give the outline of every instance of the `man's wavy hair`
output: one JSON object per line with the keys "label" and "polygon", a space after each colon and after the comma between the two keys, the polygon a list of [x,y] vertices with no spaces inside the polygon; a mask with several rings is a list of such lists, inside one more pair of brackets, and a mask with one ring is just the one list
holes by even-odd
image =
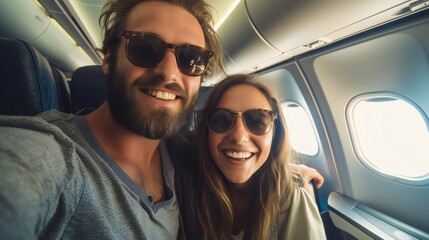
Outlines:
{"label": "man's wavy hair", "polygon": [[240,85],[248,85],[256,88],[266,97],[277,116],[272,130],[274,134],[270,151],[267,161],[261,167],[249,180],[253,187],[251,206],[247,209],[251,212],[245,227],[243,239],[268,239],[271,229],[276,223],[277,217],[280,211],[280,203],[286,198],[290,197],[295,186],[289,166],[291,159],[291,150],[287,133],[286,124],[278,101],[267,87],[256,81],[252,75],[239,74],[229,76],[217,85],[207,100],[205,107],[201,111],[202,115],[198,124],[197,153],[197,159],[199,178],[197,182],[198,199],[197,204],[197,211],[200,223],[203,231],[204,239],[230,239],[234,221],[233,210],[227,180],[216,164],[210,153],[209,146],[207,120],[209,111],[215,108],[225,92],[232,87]]}
{"label": "man's wavy hair", "polygon": [[[209,63],[208,68],[203,77],[203,80],[215,74],[223,69],[223,53],[218,36],[212,27],[213,23],[212,12],[212,7],[202,0],[162,0],[162,1],[177,5],[182,7],[191,13],[196,18],[200,25],[204,34],[206,44],[206,48],[216,53]],[[100,25],[104,33],[103,45],[101,50],[105,55],[108,51],[116,53],[121,35],[124,30],[126,19],[131,9],[138,4],[145,1],[151,1],[149,0],[108,0],[104,6],[103,11],[99,19]]]}

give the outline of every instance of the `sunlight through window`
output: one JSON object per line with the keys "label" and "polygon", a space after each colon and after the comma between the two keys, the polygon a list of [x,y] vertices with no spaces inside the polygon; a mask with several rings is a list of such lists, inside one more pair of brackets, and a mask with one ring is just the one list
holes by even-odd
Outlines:
{"label": "sunlight through window", "polygon": [[352,124],[354,125],[355,147],[367,163],[378,171],[388,175],[409,180],[420,180],[429,177],[429,138],[428,127],[420,112],[410,104],[397,98],[391,97],[378,97],[380,98],[365,99],[358,102],[352,107]]}
{"label": "sunlight through window", "polygon": [[283,102],[282,105],[283,114],[284,114],[288,129],[289,130],[290,142],[293,149],[301,153],[309,155],[313,155],[317,154],[318,150],[318,145],[315,133],[312,126],[309,116],[301,106],[295,103],[289,102]]}

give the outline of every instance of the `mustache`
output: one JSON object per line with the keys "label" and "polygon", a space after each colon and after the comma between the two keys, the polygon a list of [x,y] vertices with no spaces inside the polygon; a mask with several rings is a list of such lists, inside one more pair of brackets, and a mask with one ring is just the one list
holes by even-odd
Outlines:
{"label": "mustache", "polygon": [[155,76],[153,76],[149,78],[145,78],[143,77],[139,78],[134,81],[134,85],[139,86],[137,87],[142,88],[161,87],[170,90],[176,93],[176,95],[177,95],[186,100],[187,96],[187,92],[176,82],[172,82],[168,83],[161,77]]}

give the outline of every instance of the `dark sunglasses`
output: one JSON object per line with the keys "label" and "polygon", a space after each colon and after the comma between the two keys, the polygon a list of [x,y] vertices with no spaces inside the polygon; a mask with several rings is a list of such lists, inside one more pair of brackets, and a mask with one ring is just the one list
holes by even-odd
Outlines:
{"label": "dark sunglasses", "polygon": [[173,48],[178,67],[182,73],[191,76],[201,76],[207,70],[208,64],[214,53],[211,51],[195,45],[187,44],[178,46],[164,42],[163,40],[153,34],[131,31],[123,31],[122,35],[126,38],[126,53],[130,62],[138,67],[149,68],[153,67],[160,63],[166,54],[168,48]]}
{"label": "dark sunglasses", "polygon": [[266,134],[272,129],[273,123],[277,116],[276,112],[268,110],[262,109],[252,109],[245,112],[233,112],[226,109],[218,108],[213,110],[209,111],[207,121],[207,125],[210,131],[216,134],[221,134],[226,133],[232,129],[235,123],[235,119],[239,116],[243,118],[245,127],[247,128],[247,130],[256,135],[262,135]]}

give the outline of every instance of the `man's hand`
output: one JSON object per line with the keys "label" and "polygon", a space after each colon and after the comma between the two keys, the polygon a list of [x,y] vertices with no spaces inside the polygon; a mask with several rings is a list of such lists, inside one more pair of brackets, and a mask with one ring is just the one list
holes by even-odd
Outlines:
{"label": "man's hand", "polygon": [[303,164],[295,165],[297,164],[290,164],[292,172],[298,173],[302,178],[304,182],[304,187],[307,191],[308,192],[312,194],[313,192],[313,187],[310,181],[313,180],[313,181],[318,189],[323,185],[324,179],[322,175],[315,169],[309,167]]}

